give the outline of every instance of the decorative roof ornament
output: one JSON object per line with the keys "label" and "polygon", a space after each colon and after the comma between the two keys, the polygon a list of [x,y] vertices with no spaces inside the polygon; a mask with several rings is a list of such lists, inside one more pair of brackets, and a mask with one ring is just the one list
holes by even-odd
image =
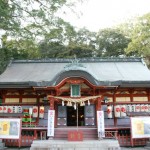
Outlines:
{"label": "decorative roof ornament", "polygon": [[83,64],[79,63],[79,59],[76,58],[76,55],[74,55],[74,59],[71,60],[71,63],[67,64],[64,68],[66,71],[71,70],[84,70],[86,68]]}

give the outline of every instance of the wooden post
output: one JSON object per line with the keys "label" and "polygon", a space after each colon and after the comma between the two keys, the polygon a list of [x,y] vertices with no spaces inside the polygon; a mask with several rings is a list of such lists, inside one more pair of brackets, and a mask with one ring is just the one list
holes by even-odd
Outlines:
{"label": "wooden post", "polygon": [[[117,119],[114,114],[114,126],[117,126]],[[116,95],[114,91],[113,99],[113,103],[116,103]],[[113,105],[113,106],[114,107],[116,104]],[[115,112],[114,111],[114,113],[115,113]]]}
{"label": "wooden post", "polygon": [[148,91],[148,102],[150,102],[150,88]]}
{"label": "wooden post", "polygon": [[103,96],[102,96],[98,98],[97,99],[97,111],[100,110],[101,110],[101,101],[103,98]]}
{"label": "wooden post", "polygon": [[54,98],[52,97],[48,97],[48,99],[50,103],[50,110],[54,110]]}

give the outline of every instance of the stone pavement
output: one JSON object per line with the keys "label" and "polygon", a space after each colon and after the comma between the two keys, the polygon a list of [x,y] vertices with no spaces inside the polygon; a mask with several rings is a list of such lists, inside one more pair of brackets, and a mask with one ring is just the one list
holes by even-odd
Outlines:
{"label": "stone pavement", "polygon": [[[143,147],[121,147],[121,150],[147,150]],[[19,148],[10,147],[5,149],[6,150],[30,150],[30,147],[26,147],[25,149],[25,147]],[[42,149],[41,148],[41,150],[42,150]],[[101,148],[101,150],[102,150],[102,149]]]}

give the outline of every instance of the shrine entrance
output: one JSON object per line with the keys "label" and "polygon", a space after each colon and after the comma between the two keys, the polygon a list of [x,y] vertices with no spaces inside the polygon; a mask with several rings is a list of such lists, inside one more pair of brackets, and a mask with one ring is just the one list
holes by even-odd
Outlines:
{"label": "shrine entrance", "polygon": [[75,107],[67,107],[67,126],[77,126],[77,122],[78,122],[78,126],[84,126],[85,125],[84,120],[84,106],[80,106],[76,109],[73,108]]}

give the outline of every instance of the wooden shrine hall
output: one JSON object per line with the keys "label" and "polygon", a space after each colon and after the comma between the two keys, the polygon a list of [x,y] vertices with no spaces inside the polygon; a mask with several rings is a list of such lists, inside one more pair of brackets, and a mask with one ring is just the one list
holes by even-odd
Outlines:
{"label": "wooden shrine hall", "polygon": [[146,117],[150,116],[150,71],[141,58],[83,58],[81,59],[57,59],[35,60],[14,60],[9,64],[4,72],[0,76],[0,119],[17,118],[21,119],[21,137],[18,141],[17,139],[2,138],[6,146],[18,146],[18,142],[22,146],[30,146],[33,140],[38,139],[48,139],[47,130],[49,117],[48,113],[50,109],[55,112],[54,119],[54,134],[53,139],[71,140],[68,133],[75,130],[81,131],[82,140],[98,140],[98,123],[97,111],[104,111],[104,126],[105,134],[104,138],[114,138],[118,139],[120,146],[131,146],[145,145],[148,140],[148,137],[136,138],[132,139],[131,128],[131,121],[130,117],[142,116]]}

